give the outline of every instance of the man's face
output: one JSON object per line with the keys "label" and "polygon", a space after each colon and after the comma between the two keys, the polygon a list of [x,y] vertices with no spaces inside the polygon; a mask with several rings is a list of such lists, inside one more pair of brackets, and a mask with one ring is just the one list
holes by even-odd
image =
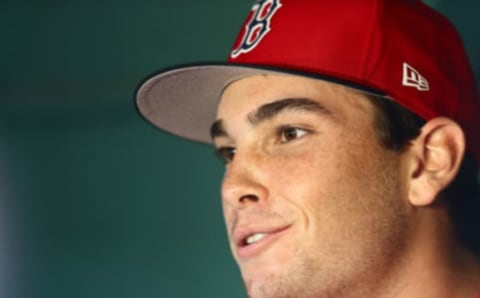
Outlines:
{"label": "man's face", "polygon": [[409,209],[406,197],[406,183],[401,154],[384,149],[376,137],[373,122],[375,109],[365,95],[342,86],[297,76],[258,75],[238,80],[229,85],[222,95],[217,114],[217,121],[212,130],[216,146],[227,161],[222,187],[223,209],[232,252],[239,266],[250,297],[343,297],[360,289],[364,289],[390,275],[396,261],[406,248]]}

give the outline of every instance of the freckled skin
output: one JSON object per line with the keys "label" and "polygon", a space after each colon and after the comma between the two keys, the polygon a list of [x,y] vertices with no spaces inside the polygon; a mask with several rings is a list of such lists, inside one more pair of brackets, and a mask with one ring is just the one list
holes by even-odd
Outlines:
{"label": "freckled skin", "polygon": [[[235,159],[226,165],[222,189],[224,215],[234,257],[239,265],[249,297],[361,297],[374,297],[373,292],[387,285],[396,273],[397,260],[401,260],[408,244],[409,226],[408,215],[411,211],[406,198],[406,181],[400,154],[384,149],[376,138],[373,126],[373,107],[363,94],[342,86],[302,77],[265,75],[244,78],[230,84],[222,95],[216,118],[223,120],[228,136],[216,138],[216,147],[231,146],[236,148]],[[235,227],[254,223],[269,226],[291,225],[287,231],[258,254],[248,259],[239,258],[231,236]],[[310,99],[321,103],[329,112],[323,115],[314,112],[288,111],[255,126],[248,122],[247,115],[263,104],[289,97]],[[291,125],[305,129],[307,133],[287,142],[281,142],[277,132],[280,125]],[[258,201],[238,199],[247,194],[258,196]]]}

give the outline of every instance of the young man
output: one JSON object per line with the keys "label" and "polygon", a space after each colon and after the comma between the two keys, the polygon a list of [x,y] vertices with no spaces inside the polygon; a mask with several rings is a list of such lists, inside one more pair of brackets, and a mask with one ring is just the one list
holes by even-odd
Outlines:
{"label": "young man", "polygon": [[158,127],[185,138],[214,144],[225,163],[225,174],[222,186],[223,209],[232,252],[239,266],[249,297],[476,297],[480,292],[480,266],[475,256],[478,246],[474,234],[479,202],[476,173],[480,158],[480,102],[474,78],[458,34],[448,21],[419,1],[395,0],[332,1],[328,0],[258,0],[247,18],[226,63],[184,66],[164,71],[146,80],[137,91],[137,103],[140,113],[149,121]]}

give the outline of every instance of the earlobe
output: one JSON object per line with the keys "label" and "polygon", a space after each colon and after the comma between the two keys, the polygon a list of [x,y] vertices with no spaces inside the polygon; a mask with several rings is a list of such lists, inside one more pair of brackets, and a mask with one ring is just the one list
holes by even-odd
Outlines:
{"label": "earlobe", "polygon": [[441,191],[452,182],[456,175],[462,161],[465,149],[465,141],[464,134],[460,126],[451,119],[443,117],[439,117],[429,120],[422,128],[421,133],[412,143],[410,150],[410,179],[409,200],[412,205],[417,206],[426,206],[434,203]]}

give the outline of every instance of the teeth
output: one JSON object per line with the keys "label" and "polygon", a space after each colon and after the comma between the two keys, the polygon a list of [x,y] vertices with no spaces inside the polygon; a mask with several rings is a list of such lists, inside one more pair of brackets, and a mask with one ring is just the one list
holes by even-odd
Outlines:
{"label": "teeth", "polygon": [[267,234],[265,233],[256,233],[246,238],[246,242],[247,244],[251,244],[260,240],[264,238]]}

